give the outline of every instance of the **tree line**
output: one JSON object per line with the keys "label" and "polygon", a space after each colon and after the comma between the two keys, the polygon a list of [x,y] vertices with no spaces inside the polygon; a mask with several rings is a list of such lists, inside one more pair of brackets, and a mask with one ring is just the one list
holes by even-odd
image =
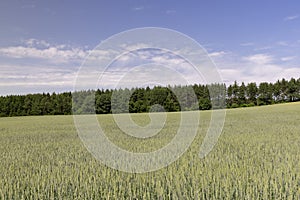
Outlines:
{"label": "tree line", "polygon": [[236,81],[227,87],[223,84],[217,84],[205,85],[197,84],[186,86],[169,86],[165,87],[159,86],[142,88],[122,89],[103,89],[61,93],[59,94],[53,93],[0,96],[0,117],[13,116],[40,115],[59,115],[80,114],[93,113],[102,114],[131,112],[129,113],[154,112],[158,112],[163,111],[170,112],[194,110],[205,110],[222,108],[226,107],[231,108],[267,105],[278,103],[300,101],[300,79],[291,78],[290,80],[281,79],[274,83],[270,83],[264,82],[257,84],[253,82],[246,85],[243,81],[240,85]]}
{"label": "tree line", "polygon": [[226,103],[228,108],[244,107],[251,106],[257,106],[274,104],[279,103],[300,101],[300,78],[296,79],[292,78],[289,80],[284,80],[286,79],[279,80],[275,83],[271,83],[263,82],[258,85],[255,83],[248,83],[246,86],[243,82],[239,86],[236,81],[231,85],[227,89],[227,97]]}

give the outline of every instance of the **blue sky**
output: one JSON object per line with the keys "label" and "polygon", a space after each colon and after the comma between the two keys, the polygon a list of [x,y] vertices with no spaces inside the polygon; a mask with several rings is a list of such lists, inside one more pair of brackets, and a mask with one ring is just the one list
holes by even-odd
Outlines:
{"label": "blue sky", "polygon": [[[52,92],[71,91],[77,71],[88,54],[102,41],[115,34],[130,29],[144,27],[159,27],[172,29],[185,34],[194,39],[204,47],[218,67],[220,75],[225,83],[231,83],[235,80],[249,82],[275,81],[280,78],[300,77],[300,1],[261,1],[257,0],[249,1],[195,1],[147,0],[77,1],[1,1],[0,12],[0,95],[42,92]],[[102,87],[111,87],[106,84]]]}

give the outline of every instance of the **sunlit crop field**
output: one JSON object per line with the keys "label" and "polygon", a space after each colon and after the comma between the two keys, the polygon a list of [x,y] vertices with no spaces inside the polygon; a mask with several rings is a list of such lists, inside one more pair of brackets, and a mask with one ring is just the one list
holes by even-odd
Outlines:
{"label": "sunlit crop field", "polygon": [[[227,110],[225,126],[217,144],[211,152],[203,159],[199,159],[199,149],[208,127],[210,118],[210,111],[200,111],[201,120],[197,136],[189,149],[176,161],[161,170],[141,174],[127,173],[112,169],[104,165],[93,157],[86,149],[77,134],[72,116],[47,116],[0,118],[0,199],[163,199],[300,199],[300,103],[290,103],[277,105]],[[133,139],[121,132],[115,124],[111,115],[98,115],[100,124],[110,140],[119,146],[130,151],[139,152],[148,152],[164,146],[170,141],[178,129],[180,117],[179,113],[168,113],[165,127],[162,132],[149,139]],[[133,114],[133,118],[139,125],[145,125],[150,121],[146,114]]]}

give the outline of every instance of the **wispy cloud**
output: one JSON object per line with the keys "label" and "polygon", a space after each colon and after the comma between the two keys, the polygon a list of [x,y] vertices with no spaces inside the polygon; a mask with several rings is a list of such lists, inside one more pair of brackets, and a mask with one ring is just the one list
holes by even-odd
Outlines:
{"label": "wispy cloud", "polygon": [[269,50],[273,48],[274,47],[268,46],[262,46],[264,47],[259,47],[254,49],[254,51],[260,51]]}
{"label": "wispy cloud", "polygon": [[[116,58],[105,70],[101,77],[100,81],[98,81],[99,87],[111,88],[128,87],[138,87],[150,85],[185,85],[203,82],[203,79],[200,73],[196,70],[194,66],[189,63],[183,58],[174,53],[165,50],[153,48],[148,48],[144,49],[141,49],[130,51]],[[93,70],[84,71],[86,77],[81,78],[83,84],[79,84],[80,89],[83,89],[82,85],[93,87],[95,84],[95,80],[98,80],[97,77],[92,77],[100,73],[101,69],[97,68],[95,73],[92,68],[93,64],[88,68]],[[132,49],[132,46],[124,45],[122,46],[126,49]],[[139,44],[138,46],[143,46],[145,45]],[[82,74],[78,75],[81,77]]]}
{"label": "wispy cloud", "polygon": [[132,10],[136,11],[140,11],[145,9],[145,7],[143,6],[135,6],[137,7],[133,7]]}
{"label": "wispy cloud", "polygon": [[80,66],[84,59],[88,54],[90,50],[84,49],[86,48],[75,47],[65,44],[52,44],[44,40],[30,39],[24,40],[17,46],[12,46],[0,47],[0,69],[1,67],[0,82],[1,91],[0,95],[39,92],[68,91],[72,90],[73,81]]}
{"label": "wispy cloud", "polygon": [[34,4],[26,4],[24,5],[20,8],[27,9],[31,9],[36,8],[36,5]]}
{"label": "wispy cloud", "polygon": [[284,18],[284,21],[289,21],[294,20],[300,17],[298,16],[300,15],[290,15],[292,16],[288,16]]}
{"label": "wispy cloud", "polygon": [[209,56],[214,58],[218,57],[222,57],[227,54],[226,52],[222,51],[215,51],[217,52],[212,52],[208,54]]}
{"label": "wispy cloud", "polygon": [[32,38],[24,40],[22,40],[22,43],[25,43],[23,44],[29,47],[35,47],[46,48],[50,47],[50,43],[48,43],[48,42],[44,40],[40,40]]}
{"label": "wispy cloud", "polygon": [[247,56],[243,58],[244,60],[258,64],[269,64],[274,60],[273,57],[273,56],[266,54],[256,54],[248,56]]}
{"label": "wispy cloud", "polygon": [[279,60],[284,61],[290,61],[295,59],[297,57],[293,56],[286,56],[288,57],[283,57]]}
{"label": "wispy cloud", "polygon": [[285,41],[279,41],[275,44],[282,46],[289,46],[289,44]]}
{"label": "wispy cloud", "polygon": [[231,53],[225,55],[221,58],[214,58],[215,63],[219,68],[220,73],[223,78],[223,81],[227,84],[232,84],[235,80],[239,82],[246,82],[244,83],[255,82],[259,83],[262,82],[274,82],[280,79],[284,78],[289,79],[296,76],[300,73],[300,66],[297,67],[289,64],[288,62],[277,62],[279,61],[295,59],[297,57],[284,57],[278,60],[276,60],[274,55],[270,54],[254,54],[242,57],[236,54]]}
{"label": "wispy cloud", "polygon": [[71,91],[76,73],[78,69],[76,66],[72,68],[68,67],[62,68],[61,66],[57,66],[49,64],[45,65],[46,64],[37,65],[39,64],[29,64],[31,63],[24,64],[8,63],[10,64],[0,63],[1,70],[0,79],[0,86],[1,90],[0,95],[13,94],[23,94],[37,92],[44,92]]}
{"label": "wispy cloud", "polygon": [[[81,89],[94,89],[95,82],[99,77],[99,59],[110,59],[117,58],[110,65],[103,75],[102,81],[99,87],[106,88],[114,88],[119,83],[129,86],[158,83],[159,84],[182,84],[205,83],[206,65],[205,62],[200,75],[185,59],[180,56],[192,53],[199,56],[198,52],[190,52],[189,49],[179,49],[175,52],[171,52],[150,48],[145,44],[141,43],[133,45],[129,44],[124,44],[119,47],[129,53],[115,57],[118,52],[113,49],[101,49],[92,51],[88,49],[79,47],[75,47],[65,44],[52,44],[44,40],[30,39],[25,41],[17,46],[10,46],[0,48],[0,60],[1,73],[0,78],[1,95],[6,94],[18,94],[20,90],[24,93],[35,92],[71,91],[80,65],[85,57],[90,53],[91,65],[96,64],[94,68],[88,69]],[[230,51],[218,51],[210,50],[208,55],[216,64],[223,79],[227,84],[231,84],[234,80],[248,82],[261,82],[265,81],[272,82],[282,78],[290,78],[300,73],[300,67],[293,65],[299,57],[293,56],[276,56],[270,51],[267,53],[255,53],[244,56],[242,56]]]}
{"label": "wispy cloud", "polygon": [[172,14],[176,13],[176,10],[166,10],[166,12],[164,13],[168,14]]}
{"label": "wispy cloud", "polygon": [[252,65],[245,63],[243,63],[243,68],[227,68],[221,69],[219,70],[222,76],[225,83],[228,84],[232,84],[235,80],[239,82],[246,82],[244,83],[254,82],[258,83],[263,82],[274,82],[283,78],[289,79],[293,77],[295,78],[295,75],[300,73],[300,68],[293,67],[287,68],[283,66],[279,65]]}
{"label": "wispy cloud", "polygon": [[14,47],[0,48],[0,55],[15,58],[33,58],[46,59],[50,60],[54,62],[66,62],[72,59],[82,59],[86,56],[86,52],[80,49],[74,48],[75,49],[65,50],[61,50],[55,47],[50,47],[46,49],[39,49],[31,47],[26,47],[18,46]]}
{"label": "wispy cloud", "polygon": [[241,43],[240,46],[253,46],[255,44],[251,42],[247,42],[245,43]]}
{"label": "wispy cloud", "polygon": [[30,39],[25,41],[24,40],[24,45],[4,47],[0,48],[0,56],[4,57],[17,58],[26,58],[45,59],[52,62],[57,63],[61,63],[68,62],[71,60],[81,60],[85,58],[87,56],[88,52],[80,48],[72,47],[70,47],[67,45],[62,44],[58,45],[52,45],[49,43],[43,40]]}

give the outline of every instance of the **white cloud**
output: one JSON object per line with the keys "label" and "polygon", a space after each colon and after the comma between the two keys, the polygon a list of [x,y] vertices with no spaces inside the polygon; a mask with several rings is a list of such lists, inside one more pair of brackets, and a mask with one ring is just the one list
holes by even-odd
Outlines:
{"label": "white cloud", "polygon": [[120,45],[121,48],[127,51],[133,51],[141,49],[150,48],[152,47],[148,44],[142,43],[138,43],[136,44],[124,44]]}
{"label": "white cloud", "polygon": [[22,5],[21,8],[24,9],[32,9],[36,8],[36,5],[34,4],[25,4],[27,5]]}
{"label": "white cloud", "polygon": [[[71,91],[80,65],[84,58],[90,53],[91,65],[99,63],[99,59],[110,59],[118,54],[118,50],[112,49],[91,50],[83,48],[77,48],[64,44],[54,45],[42,40],[31,39],[24,41],[23,45],[6,47],[0,48],[0,55],[4,58],[9,58],[0,60],[0,66],[1,70],[0,79],[0,95],[7,94],[17,94],[21,91],[31,92],[58,91]],[[129,85],[140,84],[146,81],[151,82],[151,80],[162,83],[181,84],[178,77],[182,76],[182,80],[187,81],[191,84],[196,83],[206,83],[205,76],[212,65],[207,67],[205,61],[201,73],[197,71],[186,61],[179,55],[195,54],[195,56],[203,55],[203,58],[207,58],[205,52],[191,52],[187,49],[179,49],[175,52],[153,49],[143,49],[150,46],[140,43],[141,44],[131,45],[125,44],[121,47],[124,52],[129,51],[117,58],[115,63],[105,72],[103,77],[105,81],[98,87],[109,88],[113,88],[125,74]],[[254,54],[242,57],[237,55],[232,52],[222,51],[210,51],[209,55],[216,64],[225,83],[231,84],[234,80],[248,82],[261,82],[265,81],[272,82],[282,78],[290,78],[300,74],[300,67],[290,66],[292,62],[285,62],[298,58],[294,56],[280,56],[277,60],[270,52],[267,54]],[[94,89],[96,82],[93,80],[98,80],[101,70],[99,65],[95,65],[95,68],[91,68],[83,72],[83,89],[89,88]],[[22,60],[22,65],[19,59],[9,59],[10,58],[30,58]],[[72,63],[75,60],[77,64]],[[134,68],[140,66],[140,68]]]}
{"label": "white cloud", "polygon": [[166,14],[172,14],[176,13],[176,10],[166,10]]}
{"label": "white cloud", "polygon": [[[150,81],[165,85],[169,84],[176,85],[182,84],[181,85],[203,82],[203,79],[197,70],[183,58],[172,53],[163,50],[153,49],[146,49],[142,50],[132,51],[120,56],[106,69],[104,74],[103,74],[100,86],[103,87],[112,87],[120,82],[121,78],[123,82],[121,83],[122,87],[128,86],[133,87],[137,87],[146,84],[150,84]],[[82,78],[84,84],[87,84],[92,80],[89,78]],[[88,74],[96,74],[92,71],[89,71]],[[171,73],[166,73],[168,71]]]}
{"label": "white cloud", "polygon": [[243,81],[243,82],[247,83],[252,82],[260,83],[261,82],[275,82],[280,79],[284,78],[288,79],[292,77],[295,77],[295,74],[299,74],[300,70],[300,68],[287,68],[280,66],[275,65],[259,66],[252,66],[250,65],[246,66],[245,64],[244,68],[240,69],[236,68],[228,69],[220,69],[220,72],[223,78],[224,82],[228,84],[232,84],[235,80],[239,82],[239,83]]}
{"label": "white cloud", "polygon": [[139,11],[144,10],[144,6],[139,6],[131,8],[135,11]]}
{"label": "white cloud", "polygon": [[270,46],[265,46],[263,47],[255,48],[254,51],[262,51],[272,49],[272,47]]}
{"label": "white cloud", "polygon": [[52,92],[57,91],[60,87],[63,91],[67,91],[71,89],[73,85],[74,79],[76,76],[77,68],[62,68],[61,66],[47,65],[34,65],[2,64],[0,63],[1,70],[0,79],[0,89],[1,87],[0,95],[11,94],[19,94],[29,92],[43,92],[47,91]]}
{"label": "white cloud", "polygon": [[32,92],[57,91],[69,91],[72,89],[73,81],[80,65],[89,52],[89,50],[84,50],[81,48],[69,46],[71,45],[62,44],[54,45],[49,43],[44,40],[30,39],[22,41],[20,45],[16,46],[0,47],[0,66],[1,70],[0,79],[0,86],[1,88],[0,95],[9,94],[15,94]]}
{"label": "white cloud", "polygon": [[248,43],[241,43],[240,46],[253,46],[255,44],[251,42],[246,42]]}
{"label": "white cloud", "polygon": [[251,55],[243,58],[245,59],[243,60],[249,61],[256,64],[266,64],[270,63],[274,60],[272,56],[265,54],[253,54],[255,55]]}
{"label": "white cloud", "polygon": [[223,51],[219,51],[217,52],[213,52],[208,54],[209,56],[214,58],[217,57],[221,57],[227,54],[227,53]]}
{"label": "white cloud", "polygon": [[285,41],[280,41],[276,43],[278,44],[276,45],[285,46],[289,46],[289,44]]}
{"label": "white cloud", "polygon": [[33,38],[29,38],[31,39],[23,40],[23,43],[30,47],[41,47],[46,48],[50,47],[50,43],[49,43],[44,40],[38,40]]}
{"label": "white cloud", "polygon": [[290,15],[292,16],[288,16],[284,18],[285,21],[289,21],[294,20],[300,17],[298,16],[300,15]]}
{"label": "white cloud", "polygon": [[[232,84],[235,80],[239,82],[246,82],[244,83],[255,82],[259,83],[262,82],[275,82],[278,80],[283,78],[290,79],[291,77],[298,78],[300,73],[300,66],[298,67],[288,65],[288,63],[277,63],[273,55],[267,54],[255,54],[243,57],[231,53],[226,55],[221,58],[215,58],[214,60],[216,64],[219,68],[219,70],[224,82],[227,84]],[[288,60],[293,58],[291,57],[283,57],[283,61],[284,59]]]}
{"label": "white cloud", "polygon": [[101,85],[105,84],[113,88],[127,87],[128,88],[145,86],[154,85],[163,85],[165,86],[169,84],[174,85],[182,84],[187,85],[191,81],[190,77],[186,77],[175,69],[171,67],[153,63],[149,63],[151,64],[147,64],[136,66],[131,67],[126,71],[120,71],[106,72],[102,77],[100,84]]}
{"label": "white cloud", "polygon": [[295,56],[289,56],[287,57],[283,57],[279,60],[284,61],[290,61],[296,58]]}
{"label": "white cloud", "polygon": [[30,39],[26,41],[25,42],[26,46],[14,46],[4,47],[0,48],[0,56],[2,56],[14,58],[29,58],[42,59],[46,59],[55,63],[65,62],[69,62],[71,60],[80,60],[84,59],[87,55],[88,52],[79,48],[67,48],[66,49],[67,45],[51,45],[45,41],[43,40]]}

